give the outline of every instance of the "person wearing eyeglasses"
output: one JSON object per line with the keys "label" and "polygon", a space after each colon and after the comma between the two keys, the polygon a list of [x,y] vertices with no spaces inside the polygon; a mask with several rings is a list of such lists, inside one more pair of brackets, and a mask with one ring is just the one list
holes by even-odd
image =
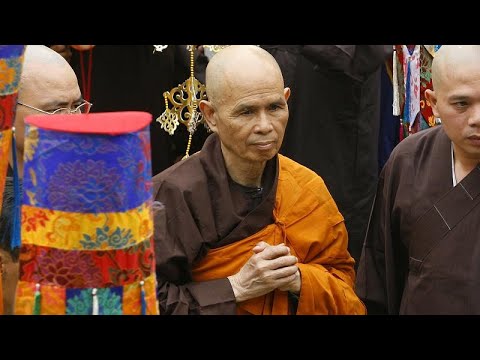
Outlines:
{"label": "person wearing eyeglasses", "polygon": [[82,100],[79,104],[75,104],[74,103],[73,108],[64,107],[55,109],[55,110],[50,111],[46,111],[18,101],[17,105],[25,106],[29,108],[39,112],[46,115],[65,114],[84,114],[89,113],[90,109],[93,104],[85,100]]}
{"label": "person wearing eyeglasses", "polygon": [[24,135],[24,117],[28,115],[41,114],[49,115],[60,114],[88,113],[93,105],[83,99],[76,75],[69,63],[59,54],[45,46],[39,45],[28,45],[26,50],[20,85],[14,126],[17,143],[17,158],[20,177],[23,173],[23,157],[24,151],[23,147]]}
{"label": "person wearing eyeglasses", "polygon": [[[19,179],[23,179],[24,137],[24,118],[29,115],[40,114],[50,115],[57,114],[89,113],[92,104],[83,100],[75,72],[66,60],[59,54],[46,46],[38,45],[28,45],[25,50],[23,66],[20,80],[15,119],[14,122],[16,146],[15,148]],[[12,314],[15,294],[15,289],[18,278],[18,251],[12,251],[10,246],[12,229],[14,204],[14,194],[13,171],[13,159],[10,155],[10,166],[8,170],[3,201],[2,212],[0,216],[0,261],[3,265],[4,305],[5,314]]]}

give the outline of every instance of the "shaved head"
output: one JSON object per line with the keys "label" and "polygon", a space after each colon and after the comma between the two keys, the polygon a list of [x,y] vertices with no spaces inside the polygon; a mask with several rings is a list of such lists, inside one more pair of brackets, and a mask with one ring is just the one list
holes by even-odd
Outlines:
{"label": "shaved head", "polygon": [[68,62],[60,55],[55,51],[46,46],[42,45],[27,45],[25,52],[24,66],[28,67],[33,64],[41,64],[45,65],[47,64],[56,63],[56,66],[63,65],[69,66]]}
{"label": "shaved head", "polygon": [[260,186],[261,181],[266,162],[274,157],[278,152],[282,143],[289,115],[287,102],[290,95],[290,89],[284,87],[284,82],[281,70],[275,59],[266,51],[256,46],[242,45],[235,45],[223,49],[210,60],[206,72],[206,89],[208,100],[200,101],[200,108],[210,129],[217,134],[221,144],[222,153],[228,173],[236,183],[246,186]]}
{"label": "shaved head", "polygon": [[24,118],[29,115],[33,115],[41,113],[30,106],[43,111],[51,112],[59,108],[70,108],[75,104],[80,102],[82,98],[76,75],[68,62],[57,52],[43,45],[28,45],[25,50],[24,59],[19,85],[18,100],[14,123],[15,128],[16,146],[18,152],[17,161],[20,175],[23,176],[23,161],[24,145],[25,125]]}
{"label": "shaved head", "polygon": [[279,86],[284,87],[282,74],[279,65],[271,54],[259,47],[252,45],[232,45],[222,50],[211,59],[206,70],[206,86],[208,99],[213,103],[222,102],[224,97],[228,90],[238,82],[246,80],[251,81],[264,74],[274,75],[279,81]]}
{"label": "shaved head", "polygon": [[434,90],[441,91],[443,85],[446,82],[451,80],[452,76],[458,72],[459,67],[469,68],[478,63],[480,59],[480,45],[443,45],[437,52],[432,64],[432,81]]}
{"label": "shaved head", "polygon": [[24,89],[37,83],[44,80],[44,78],[49,76],[49,72],[59,73],[62,72],[74,72],[70,65],[60,54],[46,46],[42,45],[28,45],[25,50],[23,66],[21,76],[19,92],[20,99]]}
{"label": "shaved head", "polygon": [[480,162],[480,147],[471,139],[480,137],[480,45],[443,45],[436,54],[432,66],[433,91],[428,88],[425,92],[425,97],[430,104],[435,117],[441,119],[442,128],[453,143],[453,148],[456,172],[460,166],[467,173]]}

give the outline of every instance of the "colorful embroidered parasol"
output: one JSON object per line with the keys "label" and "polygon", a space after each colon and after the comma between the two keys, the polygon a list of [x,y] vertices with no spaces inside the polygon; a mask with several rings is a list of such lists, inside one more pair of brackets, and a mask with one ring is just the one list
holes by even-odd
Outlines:
{"label": "colorful embroidered parasol", "polygon": [[112,112],[106,113],[67,115],[37,115],[26,117],[24,191],[22,209],[22,242],[20,256],[20,280],[17,287],[15,313],[20,314],[91,314],[95,315],[134,314],[158,314],[153,239],[151,163],[149,126],[152,116],[143,112]]}

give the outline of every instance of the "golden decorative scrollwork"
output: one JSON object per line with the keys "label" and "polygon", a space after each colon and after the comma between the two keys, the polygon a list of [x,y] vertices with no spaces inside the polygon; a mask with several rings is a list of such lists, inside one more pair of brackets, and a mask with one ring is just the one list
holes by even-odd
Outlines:
{"label": "golden decorative scrollwork", "polygon": [[179,124],[178,117],[176,113],[172,112],[168,109],[164,111],[164,112],[156,121],[160,123],[161,124],[161,128],[163,129],[171,135],[173,135]]}
{"label": "golden decorative scrollwork", "polygon": [[[188,158],[191,144],[192,137],[199,124],[204,122],[203,114],[199,110],[199,104],[201,100],[207,100],[206,88],[194,75],[194,52],[199,45],[187,45],[187,48],[190,53],[190,76],[185,82],[170,90],[163,93],[165,104],[165,112],[155,120],[160,123],[162,128],[172,136],[180,123],[187,127],[189,134],[188,144],[184,158]],[[202,45],[215,53],[230,45]],[[162,51],[168,45],[154,45],[154,51]]]}
{"label": "golden decorative scrollwork", "polygon": [[160,122],[165,130],[172,136],[176,128],[169,125],[168,130],[164,127],[163,123],[172,122],[181,123],[187,126],[190,133],[194,132],[198,124],[203,121],[203,116],[198,110],[198,105],[201,100],[207,99],[205,86],[200,81],[194,77],[190,77],[183,83],[169,91],[164,92],[163,96],[172,104],[172,108],[168,108],[160,118]]}

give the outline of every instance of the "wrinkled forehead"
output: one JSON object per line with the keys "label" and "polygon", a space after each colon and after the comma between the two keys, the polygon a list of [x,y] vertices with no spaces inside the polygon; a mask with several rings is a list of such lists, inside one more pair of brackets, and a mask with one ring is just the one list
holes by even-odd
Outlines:
{"label": "wrinkled forehead", "polygon": [[283,91],[284,84],[282,75],[280,71],[270,64],[264,64],[264,66],[251,67],[245,66],[244,68],[238,69],[233,68],[225,72],[223,79],[220,83],[224,90],[234,91],[238,89],[242,91],[250,89],[252,92],[259,88],[276,88],[280,91]]}

